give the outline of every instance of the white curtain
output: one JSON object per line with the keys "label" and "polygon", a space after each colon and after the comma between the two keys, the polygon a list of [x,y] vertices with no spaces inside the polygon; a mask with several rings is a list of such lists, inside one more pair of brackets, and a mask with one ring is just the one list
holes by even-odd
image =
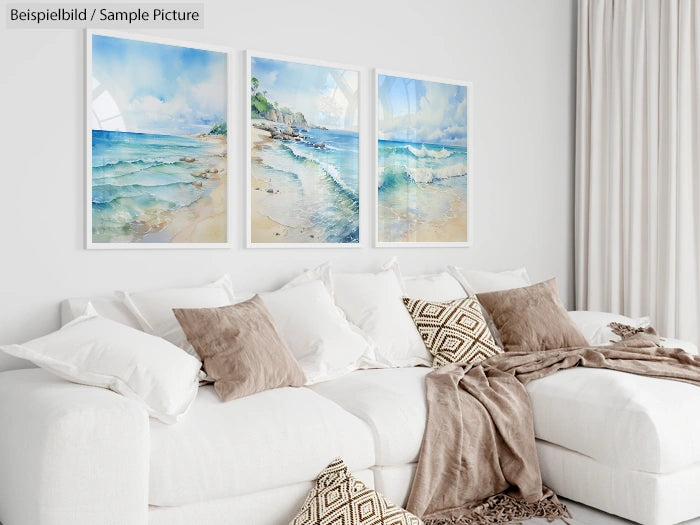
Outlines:
{"label": "white curtain", "polygon": [[575,275],[577,308],[615,312],[631,316],[651,315],[653,324],[662,334],[700,342],[700,0],[579,0],[575,212]]}

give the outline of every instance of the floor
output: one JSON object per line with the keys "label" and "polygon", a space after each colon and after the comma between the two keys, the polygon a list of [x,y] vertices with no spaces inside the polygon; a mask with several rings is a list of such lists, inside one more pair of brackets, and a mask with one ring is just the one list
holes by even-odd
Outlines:
{"label": "floor", "polygon": [[[574,519],[566,519],[570,525],[638,525],[633,522],[608,514],[596,509],[562,498],[559,499],[566,504]],[[545,519],[537,518],[523,522],[523,525],[550,525]],[[700,525],[700,517],[682,523],[682,525]]]}
{"label": "floor", "polygon": [[[566,520],[571,525],[638,525],[633,522],[606,513],[601,511],[564,498],[559,499],[566,504],[574,518]],[[522,525],[551,525],[545,519],[539,518],[524,521]],[[682,523],[682,525],[700,525],[700,517]]]}
{"label": "floor", "polygon": [[[562,498],[559,499],[567,505],[574,519],[566,520],[572,525],[635,525],[633,522],[614,516],[593,508]],[[549,525],[545,519],[539,518],[526,521],[523,525]],[[700,518],[696,518],[682,523],[684,525],[700,525]]]}

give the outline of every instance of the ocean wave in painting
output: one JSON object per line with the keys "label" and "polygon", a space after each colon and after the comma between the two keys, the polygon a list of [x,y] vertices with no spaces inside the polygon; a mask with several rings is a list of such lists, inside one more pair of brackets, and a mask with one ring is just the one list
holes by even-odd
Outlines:
{"label": "ocean wave in painting", "polygon": [[92,226],[94,242],[107,242],[117,239],[132,241],[147,241],[147,235],[161,228],[166,222],[166,214],[191,205],[201,198],[210,194],[219,182],[212,177],[212,167],[217,159],[215,149],[211,143],[186,137],[92,130]]}
{"label": "ocean wave in painting", "polygon": [[[463,229],[466,235],[467,182],[468,176],[467,148],[463,147],[428,144],[419,144],[379,140],[378,145],[378,190],[379,235],[381,240],[393,242],[411,240],[411,235],[422,228],[440,229],[452,219],[465,218]],[[453,228],[460,228],[455,224]]]}
{"label": "ocean wave in painting", "polygon": [[435,147],[427,147],[423,143],[420,148],[416,148],[410,145],[406,145],[406,149],[414,156],[418,158],[430,157],[438,159],[450,157],[454,152],[452,151],[448,151],[444,146],[440,149],[436,149]]}
{"label": "ocean wave in painting", "polygon": [[[285,242],[350,243],[359,243],[358,135],[354,132],[313,128],[305,131],[306,141],[298,142],[270,140],[259,146],[258,157],[252,163],[252,179],[264,181],[269,188],[258,202],[257,212],[269,218],[287,229]],[[323,148],[313,145],[323,143]]]}

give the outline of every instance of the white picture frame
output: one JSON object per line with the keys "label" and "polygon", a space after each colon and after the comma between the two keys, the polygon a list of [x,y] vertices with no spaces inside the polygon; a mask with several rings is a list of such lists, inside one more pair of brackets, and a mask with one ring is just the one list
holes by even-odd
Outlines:
{"label": "white picture frame", "polygon": [[[472,247],[474,238],[474,88],[471,82],[426,76],[380,69],[375,69],[373,77],[374,111],[374,247]],[[430,104],[443,108],[444,118],[436,126],[434,112],[430,113]],[[451,198],[455,203],[448,216],[431,211],[445,209],[447,200]],[[397,92],[397,81],[404,82],[405,96]],[[385,85],[386,79],[397,79],[393,84]],[[460,125],[462,112],[465,121]],[[465,191],[460,195],[460,187]]]}
{"label": "white picture frame", "polygon": [[[361,168],[362,164],[364,132],[362,128],[361,97],[364,68],[332,62],[247,50],[245,56],[247,86],[244,92],[247,128],[246,155],[246,181],[247,203],[245,239],[247,248],[363,248],[363,214]],[[271,106],[281,111],[288,107],[293,114],[299,113],[306,119],[304,110],[290,106],[295,104],[310,109],[307,127],[267,120],[269,126],[292,130],[299,138],[294,141],[273,138],[273,131],[253,127],[266,121],[258,111],[253,119],[254,101],[263,110]],[[312,215],[307,210],[325,210],[334,197],[338,197],[337,215],[329,218],[321,213]],[[264,79],[258,79],[263,68],[263,64],[270,78],[276,79],[274,85],[267,87]],[[323,183],[316,187],[308,181],[311,174]],[[299,190],[305,183],[310,190],[301,195]],[[320,111],[319,105],[328,103],[327,112]],[[259,92],[253,89],[253,78],[258,81]],[[277,161],[286,165],[277,170],[273,166]],[[289,79],[287,86],[277,82],[283,78]],[[255,95],[266,92],[263,102]],[[286,195],[290,198],[287,204],[279,198]],[[298,97],[295,89],[309,97]],[[321,141],[325,147],[314,148]],[[325,92],[331,85],[333,94]],[[318,96],[316,105],[311,96]],[[261,205],[263,198],[270,202]],[[301,181],[297,186],[294,176]],[[283,175],[286,169],[290,177]]]}
{"label": "white picture frame", "polygon": [[[230,87],[231,57],[229,48],[113,31],[87,29],[86,34],[86,145],[85,244],[88,249],[229,249],[232,239],[230,190],[234,182],[230,177],[228,125],[231,121]],[[121,162],[138,162],[138,147],[147,152],[149,144],[136,144],[127,153],[126,140],[119,133],[160,136],[168,155],[154,155],[144,162],[141,180],[136,172],[127,174],[134,180],[130,185],[122,178],[123,189],[116,188],[114,184],[95,184],[97,169],[101,175],[117,175],[115,166]],[[191,59],[192,75],[180,74],[177,81],[185,84],[168,87],[166,96],[158,97],[159,81],[156,73],[150,78],[152,85],[138,85],[142,97],[127,101],[130,64],[134,71],[133,78],[144,77],[151,59],[154,70],[160,65],[173,75],[179,74],[168,59],[169,52],[178,53],[184,65]],[[174,123],[186,110],[192,112],[192,121],[170,133],[152,132],[147,130],[160,129],[170,118]],[[216,102],[205,101],[217,111],[191,106],[202,100],[201,94],[217,92]],[[122,65],[114,60],[110,46],[121,46],[140,52],[124,53]],[[113,82],[108,87],[104,79],[95,78],[95,69],[110,69],[115,69]],[[139,111],[155,117],[149,121],[129,122],[129,116]],[[105,152],[104,163],[97,165],[93,162],[98,142]],[[126,203],[123,210],[101,213],[115,200]],[[96,54],[93,48],[96,38],[110,43]],[[100,141],[94,138],[96,132],[114,133],[115,141],[102,137]],[[189,125],[202,137],[187,137]],[[177,105],[193,103],[178,115]],[[207,124],[208,114],[220,120]],[[177,151],[192,151],[202,156],[182,154]],[[141,198],[141,203],[129,205],[130,199]],[[137,216],[136,207],[145,211]],[[119,222],[121,216],[131,219]],[[96,65],[92,59],[104,61]],[[126,146],[119,152],[119,143]],[[222,141],[221,129],[226,131]],[[150,145],[155,148],[159,139]],[[163,112],[159,121],[158,110]],[[163,64],[157,63],[159,56]]]}

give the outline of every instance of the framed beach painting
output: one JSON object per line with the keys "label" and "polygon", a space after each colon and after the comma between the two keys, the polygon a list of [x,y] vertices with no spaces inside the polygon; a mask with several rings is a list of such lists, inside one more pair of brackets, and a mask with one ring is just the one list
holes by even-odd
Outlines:
{"label": "framed beach painting", "polygon": [[420,246],[445,247],[470,246],[473,235],[472,207],[473,189],[473,91],[471,83],[428,78],[391,72],[377,71],[375,78],[376,93],[375,106],[376,130],[376,220],[375,242],[377,246],[410,247]]}
{"label": "framed beach painting", "polygon": [[228,148],[227,131],[228,109],[228,53],[224,49],[111,32],[99,32],[87,30],[87,208],[87,248],[208,248],[229,246],[227,168]]}
{"label": "framed beach painting", "polygon": [[248,203],[247,242],[249,247],[358,247],[360,242],[359,123],[360,70],[346,66],[259,53],[249,52],[247,53],[248,87],[245,104],[248,109]]}

